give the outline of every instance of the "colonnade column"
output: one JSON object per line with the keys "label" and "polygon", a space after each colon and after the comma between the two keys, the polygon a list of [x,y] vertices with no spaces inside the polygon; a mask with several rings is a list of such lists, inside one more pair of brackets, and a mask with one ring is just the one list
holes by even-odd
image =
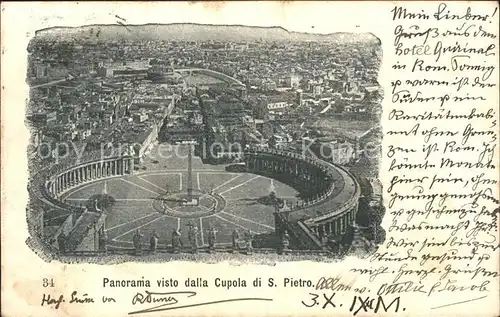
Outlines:
{"label": "colonnade column", "polygon": [[324,225],[325,231],[326,234],[330,234],[331,233],[330,228],[330,227],[329,223],[325,223]]}
{"label": "colonnade column", "polygon": [[133,158],[130,158],[129,161],[129,174],[132,174],[133,172],[134,167],[134,163]]}

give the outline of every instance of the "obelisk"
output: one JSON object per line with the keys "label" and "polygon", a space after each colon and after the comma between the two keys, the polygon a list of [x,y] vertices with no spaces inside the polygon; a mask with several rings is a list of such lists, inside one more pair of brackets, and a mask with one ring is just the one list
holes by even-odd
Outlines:
{"label": "obelisk", "polygon": [[188,202],[192,202],[193,201],[193,197],[192,190],[193,192],[192,185],[192,144],[189,145],[188,156],[188,161],[187,180],[187,200]]}
{"label": "obelisk", "polygon": [[188,156],[187,178],[187,195],[185,199],[183,201],[183,205],[186,206],[198,206],[199,201],[198,198],[193,195],[192,166],[192,154],[194,142],[190,144],[189,143]]}

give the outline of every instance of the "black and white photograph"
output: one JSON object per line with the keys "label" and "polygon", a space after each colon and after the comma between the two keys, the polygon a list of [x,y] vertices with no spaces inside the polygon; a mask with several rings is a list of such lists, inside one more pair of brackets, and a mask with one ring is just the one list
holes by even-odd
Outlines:
{"label": "black and white photograph", "polygon": [[276,261],[341,259],[346,256],[367,257],[385,240],[385,230],[380,226],[384,213],[381,183],[378,178],[382,136],[381,118],[383,93],[377,79],[382,57],[381,41],[371,33],[340,33],[323,34],[291,32],[281,27],[257,27],[238,25],[209,25],[188,23],[131,25],[122,17],[116,16],[116,25],[86,25],[72,28],[55,27],[39,30],[29,42],[26,81],[30,86],[25,121],[31,134],[27,151],[29,170],[27,219],[30,236],[27,243],[40,257],[64,262],[169,261],[179,259],[195,261],[216,261],[233,257],[252,262],[256,256]]}
{"label": "black and white photograph", "polygon": [[422,1],[243,1],[81,2],[1,2],[1,170],[2,316],[62,317],[185,316],[416,316],[497,317],[500,305],[499,140],[498,2]]}

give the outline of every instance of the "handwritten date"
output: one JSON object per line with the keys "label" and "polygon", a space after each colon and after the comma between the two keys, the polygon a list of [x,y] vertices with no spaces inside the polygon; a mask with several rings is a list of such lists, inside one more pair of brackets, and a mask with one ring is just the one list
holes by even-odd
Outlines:
{"label": "handwritten date", "polygon": [[[372,313],[394,311],[392,312],[405,311],[406,309],[400,307],[400,296],[390,300],[385,299],[381,296],[374,297],[366,296],[356,296],[351,299],[349,310],[354,316],[361,312],[374,312]],[[301,302],[304,306],[309,308],[316,307],[321,307],[321,309],[328,309],[339,308],[343,306],[343,303],[335,301],[335,292],[329,294],[323,293],[321,294],[309,293],[310,297],[309,299]]]}

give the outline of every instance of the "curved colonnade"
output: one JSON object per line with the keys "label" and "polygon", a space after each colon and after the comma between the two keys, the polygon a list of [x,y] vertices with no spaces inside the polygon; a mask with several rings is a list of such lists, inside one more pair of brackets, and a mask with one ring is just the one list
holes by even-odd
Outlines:
{"label": "curved colonnade", "polygon": [[[321,160],[317,158],[279,150],[259,149],[252,149],[245,152],[245,160],[248,172],[267,175],[290,185],[301,192],[301,200],[286,210],[276,211],[275,216],[276,235],[282,235],[285,229],[293,236],[299,245],[298,249],[320,249],[324,247],[323,238],[339,237],[346,233],[349,226],[355,221],[360,193],[360,188],[353,176],[347,171],[341,167]],[[132,156],[118,156],[99,159],[90,159],[74,165],[68,164],[46,172],[42,182],[36,182],[40,185],[43,198],[55,207],[71,210],[77,206],[69,205],[60,199],[63,194],[72,189],[97,180],[130,174],[135,170]]]}
{"label": "curved colonnade", "polygon": [[132,174],[134,170],[134,164],[132,156],[120,156],[118,157],[108,157],[101,159],[96,159],[87,161],[65,168],[60,169],[55,173],[51,175],[49,174],[41,188],[43,197],[59,207],[68,207],[70,206],[60,200],[61,195],[74,188],[93,181],[100,179],[124,175]]}
{"label": "curved colonnade", "polygon": [[303,230],[308,237],[302,237],[311,242],[306,246],[310,248],[311,244],[321,247],[323,237],[337,239],[347,232],[347,228],[355,221],[360,193],[360,187],[353,176],[348,171],[341,167],[316,158],[302,155],[297,153],[278,150],[262,149],[253,149],[245,152],[245,160],[248,171],[253,173],[269,175],[296,188],[301,193],[302,199],[294,205],[287,211],[277,212],[275,216],[276,222],[276,234],[281,235],[285,229],[289,231]]}

